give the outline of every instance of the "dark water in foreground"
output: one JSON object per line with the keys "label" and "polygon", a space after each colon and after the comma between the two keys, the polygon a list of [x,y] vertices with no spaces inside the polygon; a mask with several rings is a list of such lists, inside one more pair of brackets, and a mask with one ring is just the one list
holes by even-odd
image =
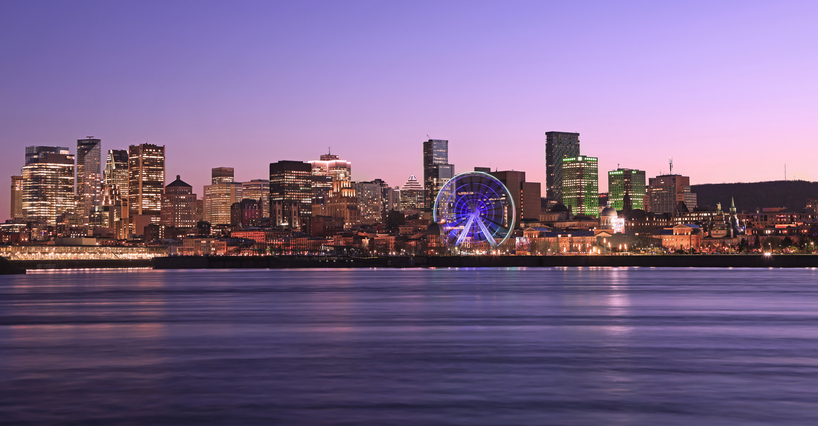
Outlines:
{"label": "dark water in foreground", "polygon": [[663,269],[556,269],[400,270],[279,270],[82,272],[0,277],[0,423],[153,424],[646,424],[684,425],[818,424],[818,270]]}

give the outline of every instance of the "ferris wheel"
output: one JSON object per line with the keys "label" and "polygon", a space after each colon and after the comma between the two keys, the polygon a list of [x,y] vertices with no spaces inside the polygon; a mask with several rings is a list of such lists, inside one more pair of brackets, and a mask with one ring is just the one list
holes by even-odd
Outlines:
{"label": "ferris wheel", "polygon": [[487,243],[492,248],[496,248],[508,239],[514,229],[515,211],[510,192],[502,182],[490,174],[476,171],[458,174],[449,180],[441,189],[436,198],[433,213],[433,219],[441,228],[442,235],[447,244],[452,247],[472,246]]}

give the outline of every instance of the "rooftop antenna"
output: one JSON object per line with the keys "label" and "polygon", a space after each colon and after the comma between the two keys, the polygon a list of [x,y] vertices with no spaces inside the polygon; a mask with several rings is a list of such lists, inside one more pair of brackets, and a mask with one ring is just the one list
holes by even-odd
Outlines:
{"label": "rooftop antenna", "polygon": [[331,155],[331,147],[328,147],[328,155]]}
{"label": "rooftop antenna", "polygon": [[428,140],[431,140],[431,138],[427,133],[427,136]]}
{"label": "rooftop antenna", "polygon": [[669,160],[669,166],[670,170],[669,174],[672,175],[673,173],[672,168],[673,170],[673,160],[672,156]]}
{"label": "rooftop antenna", "polygon": [[786,164],[784,164],[784,174],[785,180],[784,178],[785,182],[787,179],[787,175]]}

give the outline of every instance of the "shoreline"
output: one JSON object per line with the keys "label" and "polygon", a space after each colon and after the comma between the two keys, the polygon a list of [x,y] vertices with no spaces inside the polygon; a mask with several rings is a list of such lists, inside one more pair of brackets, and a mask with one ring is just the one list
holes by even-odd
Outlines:
{"label": "shoreline", "polygon": [[32,260],[3,262],[8,266],[9,273],[23,273],[27,270],[138,268],[150,268],[160,270],[209,269],[288,269],[321,268],[466,268],[487,267],[689,267],[712,268],[818,268],[818,255],[808,254],[730,254],[726,255],[606,255],[590,256],[586,255],[548,256],[403,256],[366,258],[307,256],[207,256],[161,257],[137,260]]}

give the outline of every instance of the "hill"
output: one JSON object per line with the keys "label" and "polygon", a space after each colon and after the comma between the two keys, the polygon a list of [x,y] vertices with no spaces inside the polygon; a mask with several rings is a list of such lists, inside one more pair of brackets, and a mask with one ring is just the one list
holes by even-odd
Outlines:
{"label": "hill", "polygon": [[692,185],[691,190],[698,195],[698,206],[703,207],[709,207],[715,209],[717,202],[721,202],[724,210],[729,209],[731,197],[735,199],[736,206],[738,211],[754,211],[759,208],[770,207],[785,207],[794,211],[802,211],[806,205],[807,198],[818,198],[818,182],[798,181],[777,181],[746,183],[735,183],[713,184]]}

